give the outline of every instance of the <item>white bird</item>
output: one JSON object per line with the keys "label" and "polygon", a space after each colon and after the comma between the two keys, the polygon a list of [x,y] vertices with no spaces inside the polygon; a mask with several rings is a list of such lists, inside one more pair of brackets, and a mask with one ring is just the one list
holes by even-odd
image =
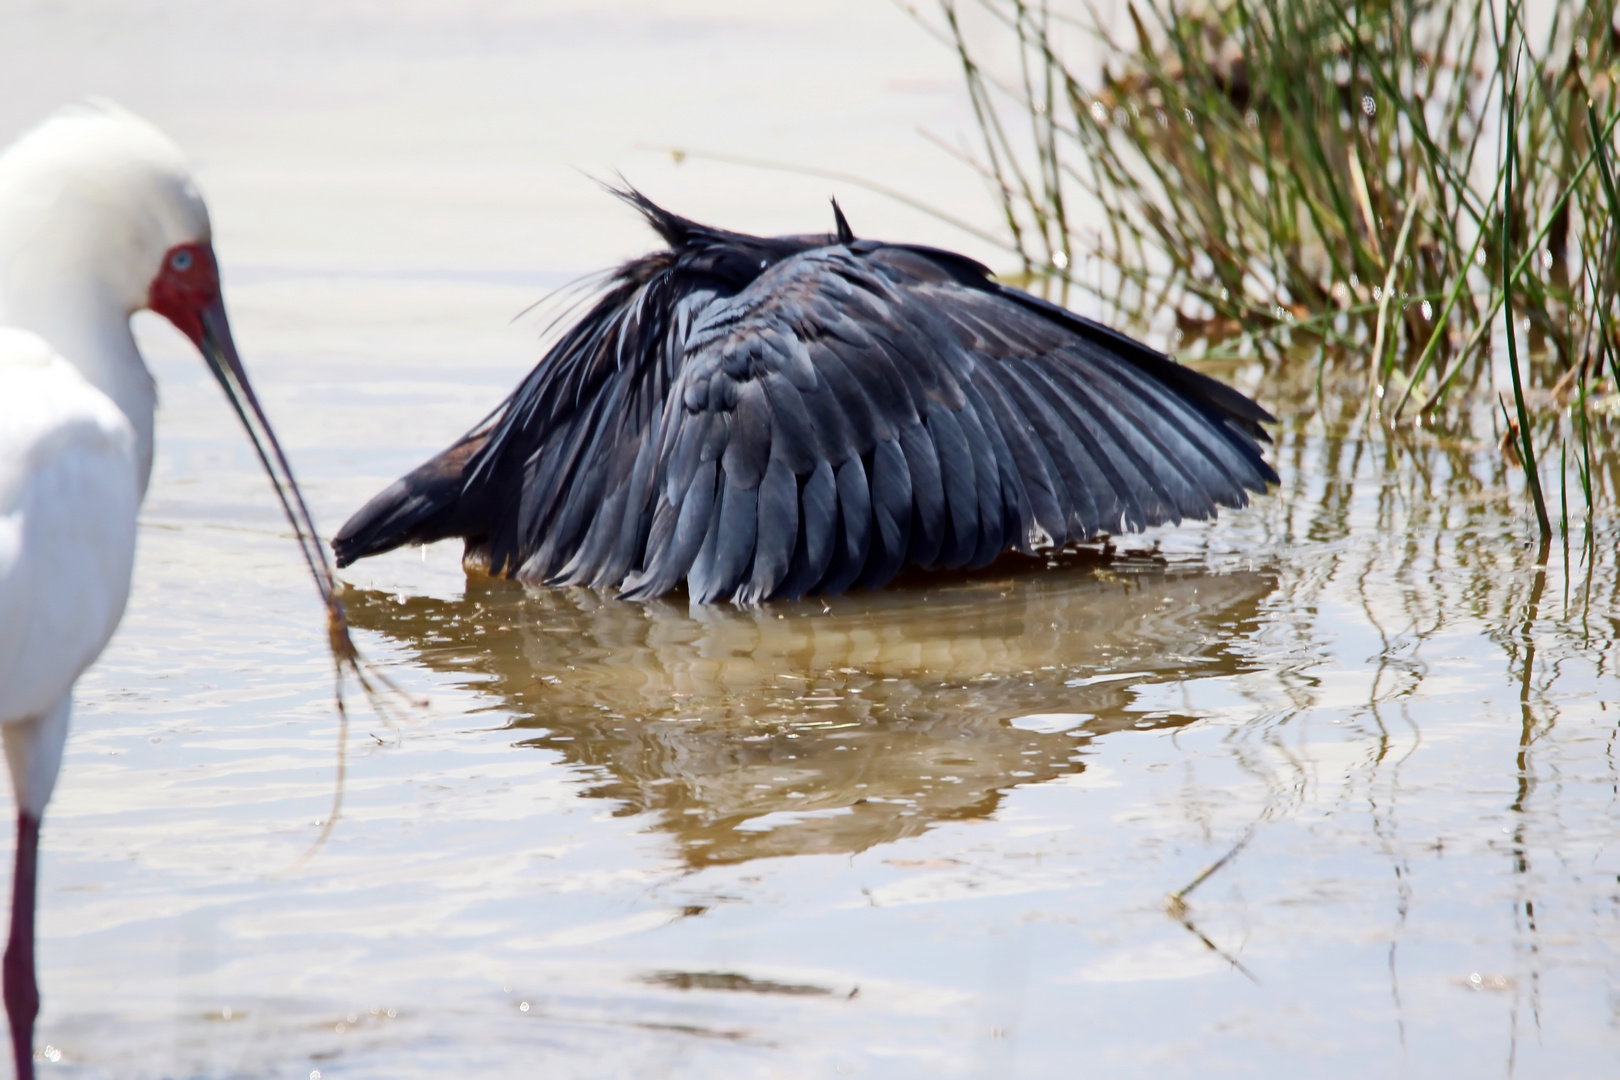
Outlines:
{"label": "white bird", "polygon": [[333,645],[342,668],[354,656],[314,527],[239,361],[223,305],[208,213],[179,148],[154,126],[115,106],[99,104],[62,110],[0,153],[0,723],[17,802],[17,833],[10,936],[3,963],[3,991],[18,1078],[33,1077],[33,1028],[39,1001],[34,969],[35,870],[41,818],[57,778],[68,726],[72,685],[104,647],[125,610],[134,555],[136,514],[146,489],[153,457],[155,387],[129,327],[132,314],[146,308],[165,316],[199,348],[250,433],[332,613]]}

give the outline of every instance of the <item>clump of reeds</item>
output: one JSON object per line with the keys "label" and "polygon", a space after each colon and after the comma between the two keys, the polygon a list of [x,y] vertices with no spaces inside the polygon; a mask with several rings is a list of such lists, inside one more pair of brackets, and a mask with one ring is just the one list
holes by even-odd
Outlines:
{"label": "clump of reeds", "polygon": [[[1568,442],[1589,509],[1595,497],[1594,440],[1619,400],[1620,354],[1616,339],[1620,212],[1613,175],[1620,40],[1608,3],[1559,2],[1533,34],[1522,2],[1498,12],[1488,0],[1134,0],[1118,34],[1087,8],[1080,17],[1018,0],[940,0],[941,33],[958,51],[982,137],[968,156],[989,180],[1025,274],[1094,292],[1122,318],[1173,311],[1170,346],[1185,355],[1259,355],[1275,363],[1313,361],[1318,386],[1327,367],[1361,377],[1368,414],[1446,422],[1448,410],[1489,397],[1493,327],[1525,334],[1523,385],[1515,352],[1510,442],[1541,505],[1531,427]],[[1070,58],[1076,33],[1094,37],[1102,69],[1082,72]],[[1082,252],[1110,270],[1101,280],[1072,272]]]}

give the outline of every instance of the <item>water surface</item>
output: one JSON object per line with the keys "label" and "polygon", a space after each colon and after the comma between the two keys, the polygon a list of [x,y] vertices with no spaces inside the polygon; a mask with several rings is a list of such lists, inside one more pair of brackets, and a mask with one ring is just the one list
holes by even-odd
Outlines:
{"label": "water surface", "polygon": [[[1284,483],[1246,511],[1048,560],[1012,560],[980,573],[747,611],[466,579],[449,544],[363,562],[346,575],[362,647],[430,708],[398,726],[355,712],[343,815],[327,845],[298,867],[331,807],[336,726],[316,602],[236,422],[178,335],[144,316],[137,325],[163,392],[158,454],[128,618],[81,687],[62,783],[46,824],[40,936],[45,1074],[82,1077],[815,1076],[1610,1075],[1620,1044],[1620,919],[1616,523],[1605,518],[1538,560],[1514,477],[1490,438],[1345,424],[1357,408],[1288,395],[1255,365],[1223,372],[1286,413],[1273,455]],[[826,183],[674,161],[638,147],[680,140],[858,170],[952,206],[984,207],[974,181],[913,133],[916,123],[965,131],[950,59],[881,4],[755,14],[751,5],[461,8],[413,5],[18,5],[0,47],[18,88],[0,104],[7,135],[67,96],[112,92],[182,135],[213,203],[237,336],[324,528],[482,416],[534,360],[537,323],[511,318],[546,290],[650,243],[575,167],[621,167],[680,210],[767,232],[824,227]],[[909,212],[839,188],[859,232],[984,250]],[[1165,901],[1248,840],[1178,906]]]}

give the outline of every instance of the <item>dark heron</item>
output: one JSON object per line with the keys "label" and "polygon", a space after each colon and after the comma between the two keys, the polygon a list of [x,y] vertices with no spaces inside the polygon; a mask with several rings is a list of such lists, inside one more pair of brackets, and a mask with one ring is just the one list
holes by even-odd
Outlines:
{"label": "dark heron", "polygon": [[632,189],[617,193],[643,214],[669,247],[622,265],[506,401],[459,441],[370,500],[332,541],[339,566],[403,545],[462,537],[468,565],[529,582],[613,588],[626,598],[655,598],[685,582],[692,601],[745,603],[884,586],[904,567],[975,568],[1014,548],[1027,553],[1240,507],[1278,478],[1260,453],[1270,415],[1248,397],[1106,326],[995,280],[982,264],[942,249],[857,239],[834,203],[835,232],[765,239],[716,229],[671,214]]}

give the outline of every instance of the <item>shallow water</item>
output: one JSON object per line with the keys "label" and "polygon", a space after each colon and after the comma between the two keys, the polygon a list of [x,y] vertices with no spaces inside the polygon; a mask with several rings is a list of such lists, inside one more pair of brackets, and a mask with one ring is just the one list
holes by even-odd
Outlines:
{"label": "shallow water", "polygon": [[[1286,417],[1273,455],[1284,484],[1248,510],[1091,550],[869,593],[741,611],[465,579],[451,545],[370,560],[346,573],[362,647],[431,707],[396,727],[356,710],[342,815],[329,842],[299,867],[331,807],[336,726],[317,605],[246,444],[194,355],[146,316],[137,325],[163,392],[159,453],[129,615],[103,660],[82,681],[64,776],[46,826],[41,892],[44,1075],[87,1077],[747,1076],[1400,1075],[1610,1076],[1620,1041],[1620,696],[1615,522],[1537,562],[1522,502],[1489,439],[1333,434],[1317,419]],[[724,6],[458,17],[421,3],[389,21],[362,5],[337,6],[320,34],[287,12],[162,6],[126,26],[113,7],[58,5],[17,11],[0,58],[37,77],[1,105],[7,133],[68,95],[112,91],[185,137],[214,205],[237,337],[324,527],[479,418],[533,361],[535,323],[508,321],[542,291],[647,243],[569,164],[618,163],[680,208],[752,229],[791,231],[822,215],[826,184],[668,161],[634,147],[670,135],[857,170],[973,207],[910,125],[955,122],[950,65],[888,8],[760,18]],[[860,231],[962,244],[913,215],[839,191]],[[746,149],[714,106],[737,96],[720,75],[766,87]],[[697,55],[702,69],[674,81],[654,62]],[[203,102],[183,93],[200,70],[219,88]],[[1178,905],[1165,901],[1242,844]]]}

